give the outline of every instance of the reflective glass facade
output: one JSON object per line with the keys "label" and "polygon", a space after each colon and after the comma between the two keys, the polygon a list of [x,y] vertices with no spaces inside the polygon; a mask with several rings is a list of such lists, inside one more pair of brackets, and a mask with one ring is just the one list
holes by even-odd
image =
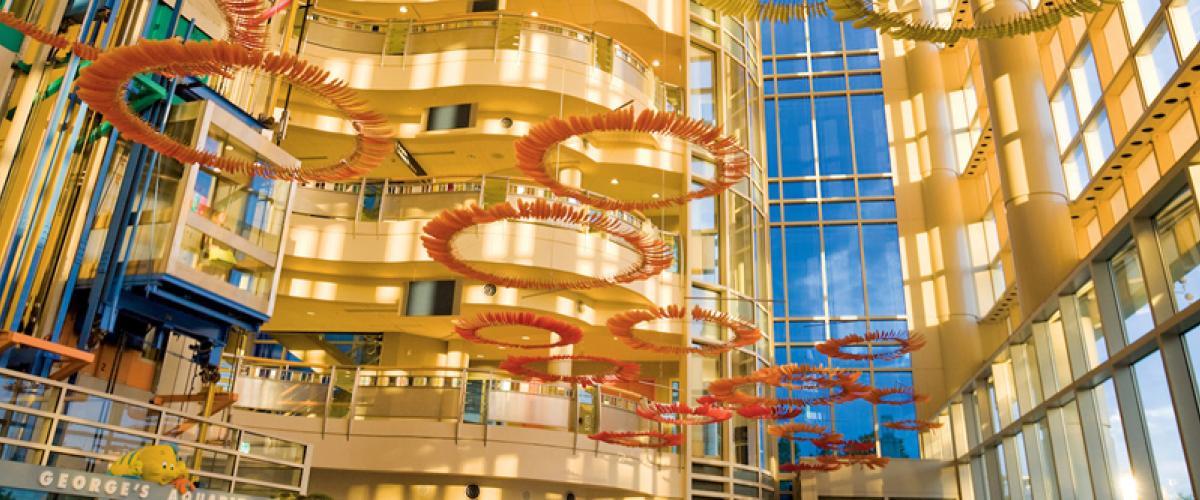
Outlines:
{"label": "reflective glass facade", "polygon": [[[864,370],[862,381],[881,387],[912,385],[910,358],[875,363],[833,360],[817,352],[814,345],[827,339],[874,330],[906,330],[907,313],[904,299],[892,171],[876,33],[820,17],[803,22],[763,24],[766,151],[772,256],[775,363],[796,363]],[[916,418],[914,406],[874,406],[862,400],[829,407],[810,407],[796,420],[830,426],[849,439],[876,439],[883,456],[906,458],[919,455],[917,434],[878,427],[879,422]],[[817,455],[822,451],[810,443],[778,441],[781,464],[796,457]]]}

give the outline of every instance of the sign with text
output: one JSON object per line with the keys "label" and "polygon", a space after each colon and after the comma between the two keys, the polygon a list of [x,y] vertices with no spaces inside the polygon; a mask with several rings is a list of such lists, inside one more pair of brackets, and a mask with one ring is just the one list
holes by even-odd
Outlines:
{"label": "sign with text", "polygon": [[269,500],[263,497],[199,489],[189,492],[181,493],[170,485],[160,485],[140,480],[52,467],[41,466],[9,461],[0,461],[0,490],[4,487],[56,493],[62,493],[78,496],[107,499],[188,500]]}

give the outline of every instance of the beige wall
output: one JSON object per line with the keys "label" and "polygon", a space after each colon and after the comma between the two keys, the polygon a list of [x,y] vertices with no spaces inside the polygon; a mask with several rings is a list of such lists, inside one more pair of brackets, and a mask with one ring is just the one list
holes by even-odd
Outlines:
{"label": "beige wall", "polygon": [[413,475],[366,472],[351,472],[334,469],[313,469],[310,481],[310,492],[327,494],[338,500],[466,500],[465,490],[467,483],[480,486],[480,500],[564,500],[567,492],[573,493],[578,500],[624,499],[653,499],[669,497],[642,495],[632,495],[623,491],[547,482],[528,481],[504,477],[473,478],[448,475]]}

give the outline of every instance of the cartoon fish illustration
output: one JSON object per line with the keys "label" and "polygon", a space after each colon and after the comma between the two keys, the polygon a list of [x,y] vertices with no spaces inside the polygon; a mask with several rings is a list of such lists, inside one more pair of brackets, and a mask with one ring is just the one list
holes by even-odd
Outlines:
{"label": "cartoon fish illustration", "polygon": [[120,459],[109,466],[108,471],[109,475],[140,479],[162,485],[172,484],[181,492],[196,489],[188,479],[189,470],[184,462],[177,459],[175,448],[168,445],[149,445],[124,454]]}

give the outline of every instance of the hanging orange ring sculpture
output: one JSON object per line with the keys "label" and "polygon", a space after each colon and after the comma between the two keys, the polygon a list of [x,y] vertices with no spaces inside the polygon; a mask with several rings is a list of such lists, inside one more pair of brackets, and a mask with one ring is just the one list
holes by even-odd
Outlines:
{"label": "hanging orange ring sculpture", "polygon": [[802,364],[789,364],[763,368],[754,375],[765,384],[777,387],[800,390],[830,389],[835,387],[850,388],[858,388],[856,383],[862,373],[836,368],[828,368]]}
{"label": "hanging orange ring sculpture", "polygon": [[[129,140],[143,144],[157,152],[185,164],[198,163],[230,172],[292,180],[337,180],[361,175],[379,165],[391,151],[391,136],[386,118],[375,111],[341,80],[331,79],[327,71],[288,54],[272,54],[249,50],[234,43],[221,41],[181,43],[177,40],[148,41],[108,51],[82,72],[77,82],[76,94],[91,107],[101,114]],[[358,133],[355,150],[347,157],[331,165],[313,168],[285,167],[265,165],[195,150],[157,131],[133,113],[124,99],[124,86],[136,74],[153,71],[174,76],[220,72],[223,67],[252,68],[279,76],[326,99],[350,119]]]}
{"label": "hanging orange ring sculpture", "polygon": [[669,354],[698,354],[708,356],[714,356],[741,347],[753,345],[762,337],[761,331],[749,323],[736,319],[727,314],[695,306],[691,310],[691,316],[693,320],[711,323],[728,328],[733,332],[733,339],[722,344],[693,347],[674,346],[655,344],[636,338],[633,333],[633,327],[639,323],[655,319],[683,319],[687,314],[687,308],[675,305],[651,309],[640,309],[625,311],[612,316],[607,323],[609,330],[616,339],[631,348]]}
{"label": "hanging orange ring sculpture", "polygon": [[[515,376],[547,382],[564,382],[587,386],[618,382],[636,382],[640,373],[640,366],[636,364],[605,357],[585,355],[556,355],[552,356],[510,356],[500,364],[500,368],[507,371]],[[614,371],[604,374],[580,375],[557,375],[531,369],[527,366],[532,363],[558,360],[586,361],[607,364],[614,367]]]}
{"label": "hanging orange ring sculpture", "polygon": [[910,431],[927,431],[933,429],[940,428],[944,425],[940,422],[919,420],[903,420],[899,421],[886,422],[879,424],[883,427],[895,430]]}
{"label": "hanging orange ring sculpture", "polygon": [[778,469],[782,472],[800,472],[804,471],[813,472],[829,472],[839,470],[844,466],[836,463],[829,463],[804,461],[800,462],[787,464],[781,464]]}
{"label": "hanging orange ring sculpture", "polygon": [[[461,319],[454,322],[453,327],[456,333],[465,340],[475,343],[496,345],[500,346],[524,349],[540,349],[564,346],[578,343],[583,338],[583,331],[578,327],[557,319],[528,312],[496,311],[486,311],[470,319]],[[522,326],[549,331],[559,336],[558,342],[543,344],[526,344],[512,343],[481,337],[478,332],[485,328],[497,326]]]}
{"label": "hanging orange ring sculpture", "polygon": [[[422,240],[424,247],[431,258],[457,273],[470,278],[502,286],[517,288],[554,290],[561,289],[588,289],[643,280],[658,274],[670,266],[673,259],[671,247],[658,239],[602,213],[562,203],[538,199],[531,202],[520,200],[492,205],[485,209],[475,205],[442,211],[424,226]],[[462,261],[455,253],[450,243],[465,228],[509,219],[528,219],[584,226],[600,230],[626,242],[640,254],[640,260],[612,277],[602,278],[592,277],[568,280],[529,279],[496,275],[478,269]]]}
{"label": "hanging orange ring sculpture", "polygon": [[19,18],[9,11],[1,11],[0,16],[0,23],[5,25],[35,40],[62,50],[70,50],[82,59],[93,60],[100,56],[102,51],[95,47],[72,40],[57,34],[46,31]]}
{"label": "hanging orange ring sculpture", "polygon": [[272,16],[285,8],[290,4],[292,0],[282,0],[274,6],[264,11],[260,8],[261,0],[217,0],[228,28],[227,39],[250,50],[264,50],[266,46],[265,22]]}
{"label": "hanging orange ring sculpture", "polygon": [[739,415],[745,418],[764,420],[784,420],[794,418],[803,413],[803,407],[792,407],[776,405],[772,405],[753,404],[739,407],[736,410]]}
{"label": "hanging orange ring sculpture", "polygon": [[877,469],[885,466],[891,461],[887,458],[874,455],[821,455],[816,458],[818,462],[830,465],[837,465],[841,466],[850,465],[860,465],[870,469]]}
{"label": "hanging orange ring sculpture", "polygon": [[[915,393],[913,387],[890,387],[888,388],[871,388],[869,392],[863,395],[863,399],[868,401],[875,405],[906,405],[924,401],[928,399],[927,395]],[[898,394],[902,399],[886,399],[892,396],[897,396]]]}
{"label": "hanging orange ring sculpture", "polygon": [[[678,446],[682,444],[682,435],[673,433],[653,432],[614,432],[606,431],[588,435],[589,439],[628,447],[641,448],[658,448]],[[642,438],[648,438],[650,441],[643,441]]]}
{"label": "hanging orange ring sculpture", "polygon": [[[831,339],[816,345],[816,351],[831,357],[845,360],[864,361],[870,360],[877,361],[887,361],[896,359],[920,349],[926,344],[923,336],[919,334],[907,335],[903,332],[869,332],[863,335],[854,334],[839,338]],[[860,354],[845,352],[846,347],[856,345],[873,345],[882,342],[894,342],[898,344],[898,349],[882,353]]]}
{"label": "hanging orange ring sculpture", "polygon": [[[681,425],[706,425],[725,421],[731,419],[734,412],[709,405],[704,405],[693,408],[681,403],[666,404],[662,403],[649,403],[651,404],[640,405],[635,409],[635,413],[645,419],[666,424]],[[667,415],[673,415],[673,418],[667,418]]]}
{"label": "hanging orange ring sculpture", "polygon": [[[631,107],[591,116],[573,116],[562,119],[554,117],[531,128],[527,134],[515,142],[517,166],[525,175],[547,187],[558,196],[569,197],[598,208],[613,210],[635,210],[652,209],[685,204],[691,200],[712,196],[729,188],[747,176],[750,166],[750,154],[731,137],[723,135],[716,126],[675,113],[646,110],[636,113]],[[658,199],[625,201],[608,198],[563,184],[553,177],[544,164],[545,155],[552,147],[569,138],[588,133],[607,131],[655,133],[672,136],[703,148],[715,157],[717,173],[715,182],[700,189],[683,195]]]}
{"label": "hanging orange ring sculpture", "polygon": [[[802,365],[784,365],[760,369],[749,376],[720,379],[711,382],[708,389],[712,396],[722,402],[743,405],[790,406],[808,406],[840,403],[863,397],[870,391],[869,387],[854,383],[858,376],[855,372]],[[786,387],[807,390],[820,389],[839,390],[829,395],[813,398],[778,398],[767,396],[757,396],[738,391],[736,387],[757,383],[777,387]],[[792,374],[806,374],[805,386],[800,386],[783,381]],[[810,374],[825,373],[819,377]]]}
{"label": "hanging orange ring sculpture", "polygon": [[823,447],[820,443],[833,443],[840,442],[843,436],[841,434],[832,432],[828,428],[819,425],[804,423],[787,423],[789,424],[771,425],[767,426],[767,433],[772,436],[794,441],[808,441]]}

